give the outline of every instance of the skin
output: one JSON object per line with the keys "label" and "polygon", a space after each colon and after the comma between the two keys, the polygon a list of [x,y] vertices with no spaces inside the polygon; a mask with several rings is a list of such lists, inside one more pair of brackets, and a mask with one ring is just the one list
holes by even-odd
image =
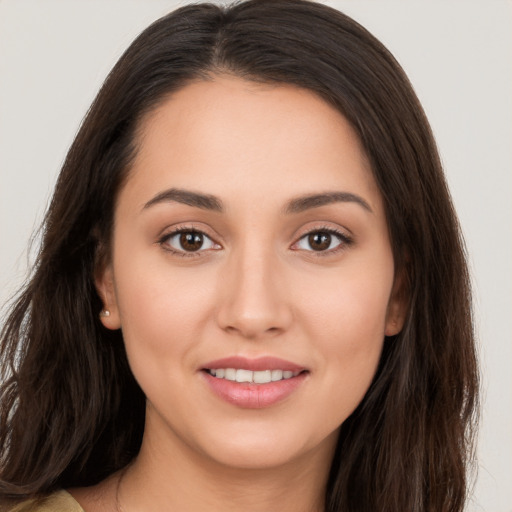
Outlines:
{"label": "skin", "polygon": [[[192,83],[168,98],[141,122],[138,151],[131,173],[117,200],[111,262],[97,273],[97,288],[111,316],[101,318],[106,329],[122,329],[131,368],[147,397],[147,420],[141,452],[123,476],[118,495],[124,512],[176,510],[322,511],[324,491],[339,427],[361,401],[375,373],[385,336],[400,332],[405,314],[399,279],[395,279],[393,258],[382,200],[357,137],[345,118],[312,93],[289,85],[267,86],[227,76],[215,76],[211,80]],[[235,355],[251,358],[270,355],[291,361],[307,369],[305,380],[286,400],[262,409],[245,409],[222,400],[206,385],[202,369],[208,361]],[[118,475],[95,487],[71,491],[87,512],[114,509]],[[165,199],[148,204],[165,191],[176,188],[215,196],[224,204],[222,213]],[[304,195],[349,192],[349,199],[289,213],[289,202]],[[193,229],[207,234],[200,250],[185,254],[178,237],[162,239],[176,229]],[[335,230],[326,250],[313,250],[308,234]]]}

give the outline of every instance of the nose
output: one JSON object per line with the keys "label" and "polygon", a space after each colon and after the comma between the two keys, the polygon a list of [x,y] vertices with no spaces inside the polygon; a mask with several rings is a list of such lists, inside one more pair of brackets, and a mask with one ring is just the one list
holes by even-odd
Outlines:
{"label": "nose", "polygon": [[282,266],[272,251],[253,250],[247,249],[237,253],[233,253],[219,281],[220,295],[217,312],[217,321],[220,328],[229,333],[253,340],[262,339],[276,336],[286,331],[292,322],[291,298],[287,292]]}

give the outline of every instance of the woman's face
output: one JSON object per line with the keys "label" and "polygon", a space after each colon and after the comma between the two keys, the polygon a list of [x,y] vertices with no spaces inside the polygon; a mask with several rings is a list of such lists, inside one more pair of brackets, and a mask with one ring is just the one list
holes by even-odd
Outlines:
{"label": "woman's face", "polygon": [[325,461],[331,457],[339,427],[363,399],[376,371],[385,336],[400,331],[403,315],[382,200],[358,140],[345,118],[311,92],[290,86],[267,86],[224,76],[190,84],[164,101],[141,125],[138,153],[128,179],[119,196],[116,208],[111,263],[98,277],[97,286],[111,315],[102,319],[106,327],[122,329],[131,368],[148,400],[145,440],[152,439],[161,451],[178,448],[226,465],[240,467],[271,467],[314,455]]}

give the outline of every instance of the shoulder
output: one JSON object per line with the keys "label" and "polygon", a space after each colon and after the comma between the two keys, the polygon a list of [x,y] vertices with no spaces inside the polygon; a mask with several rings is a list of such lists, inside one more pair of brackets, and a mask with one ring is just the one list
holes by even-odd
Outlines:
{"label": "shoulder", "polygon": [[82,508],[67,491],[58,491],[43,498],[31,499],[23,502],[7,510],[6,512],[85,512]]}

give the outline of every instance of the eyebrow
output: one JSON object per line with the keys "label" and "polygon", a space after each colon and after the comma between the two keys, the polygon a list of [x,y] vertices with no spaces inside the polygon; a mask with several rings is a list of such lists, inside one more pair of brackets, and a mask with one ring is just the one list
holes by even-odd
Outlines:
{"label": "eyebrow", "polygon": [[[373,213],[372,209],[366,201],[361,197],[353,193],[338,191],[333,192],[319,193],[297,197],[288,202],[284,209],[284,214],[294,214],[303,212],[307,210],[335,203],[356,203],[369,212]],[[176,202],[198,208],[222,213],[224,210],[223,202],[216,196],[177,188],[171,188],[158,194],[146,203],[142,209],[144,210],[161,203]]]}
{"label": "eyebrow", "polygon": [[337,191],[335,192],[330,192],[307,195],[293,199],[289,202],[284,210],[286,214],[293,214],[335,203],[356,203],[372,214],[373,212],[368,202],[358,195],[347,192]]}
{"label": "eyebrow", "polygon": [[175,202],[198,208],[217,212],[221,212],[224,210],[222,201],[215,196],[176,188],[171,188],[158,194],[144,205],[143,210],[160,203]]}

